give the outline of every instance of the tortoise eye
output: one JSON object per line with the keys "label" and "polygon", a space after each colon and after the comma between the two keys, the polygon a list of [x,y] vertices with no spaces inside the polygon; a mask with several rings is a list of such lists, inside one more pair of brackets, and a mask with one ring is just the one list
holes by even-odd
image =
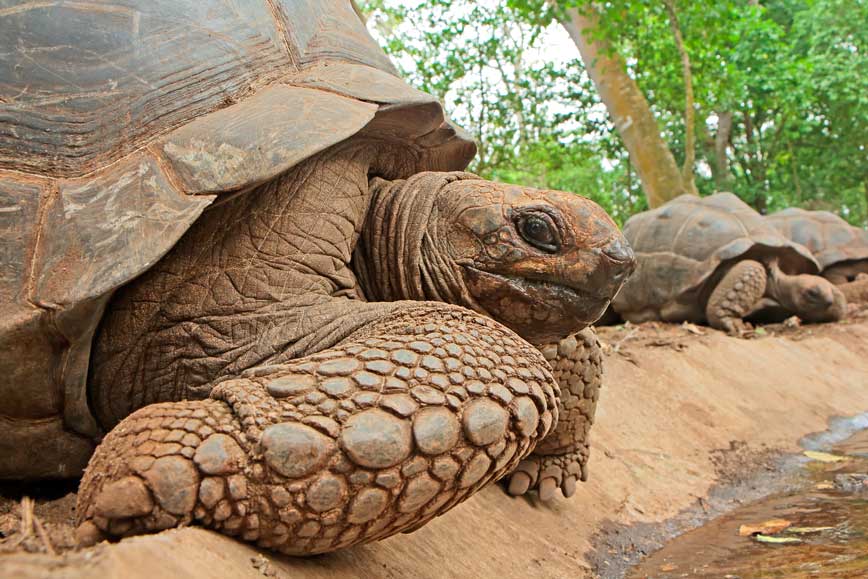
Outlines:
{"label": "tortoise eye", "polygon": [[517,228],[522,238],[531,245],[547,253],[556,253],[560,248],[560,241],[557,229],[549,216],[544,213],[532,213],[520,216],[517,222]]}

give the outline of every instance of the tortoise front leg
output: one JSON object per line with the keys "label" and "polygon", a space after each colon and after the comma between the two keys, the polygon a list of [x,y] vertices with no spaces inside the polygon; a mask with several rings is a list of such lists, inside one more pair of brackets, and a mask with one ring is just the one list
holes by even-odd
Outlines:
{"label": "tortoise front leg", "polygon": [[767,273],[765,268],[761,263],[751,260],[743,260],[732,266],[718,283],[711,295],[706,306],[706,315],[709,325],[717,329],[733,334],[741,334],[747,327],[742,318],[753,311],[765,294],[767,282]]}
{"label": "tortoise front leg", "polygon": [[83,542],[161,530],[173,526],[198,524],[293,555],[320,553],[378,539],[420,526],[516,467],[557,420],[557,386],[541,353],[499,324],[462,308],[439,304],[397,302],[390,316],[363,327],[329,350],[281,365],[259,367],[216,385],[209,400],[156,404],[139,410],[121,422],[97,449],[83,480],[79,496],[80,536]]}
{"label": "tortoise front leg", "polygon": [[559,419],[555,429],[539,443],[532,454],[520,463],[509,479],[508,492],[513,495],[522,495],[533,489],[538,489],[540,498],[546,500],[552,499],[558,487],[565,497],[571,497],[575,492],[577,480],[588,480],[589,432],[593,423],[596,406],[602,381],[602,353],[595,332],[589,328],[556,343],[541,347],[541,351],[551,366],[556,382],[560,385]]}

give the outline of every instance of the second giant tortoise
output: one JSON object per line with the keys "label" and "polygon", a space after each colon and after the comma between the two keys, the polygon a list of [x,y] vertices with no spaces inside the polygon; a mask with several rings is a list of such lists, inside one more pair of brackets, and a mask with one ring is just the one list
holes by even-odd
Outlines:
{"label": "second giant tortoise", "polygon": [[475,153],[474,143],[447,121],[437,100],[404,84],[345,0],[129,0],[118,3],[26,2],[0,17],[0,183],[3,311],[0,317],[0,478],[77,477],[99,443],[82,481],[77,511],[83,543],[194,523],[292,554],[322,553],[416,528],[506,474],[513,495],[536,489],[546,499],[559,487],[568,497],[585,473],[587,438],[600,376],[599,349],[587,326],[600,315],[633,267],[633,256],[615,225],[596,204],[572,194],[496,184],[461,171]]}
{"label": "second giant tortoise", "polygon": [[806,248],[785,238],[750,207],[730,192],[705,197],[683,195],[658,208],[635,215],[625,224],[624,233],[636,253],[637,269],[613,302],[614,310],[627,321],[638,322],[651,320],[705,322],[714,327],[731,332],[739,332],[746,327],[742,318],[765,309],[798,316],[807,321],[830,321],[839,319],[846,313],[846,302],[840,290],[817,274],[820,267]]}
{"label": "second giant tortoise", "polygon": [[859,274],[868,274],[868,231],[851,225],[839,216],[827,211],[811,211],[798,208],[789,208],[767,216],[766,219],[787,238],[808,248],[816,258],[821,268],[821,275],[836,285],[854,281]]}

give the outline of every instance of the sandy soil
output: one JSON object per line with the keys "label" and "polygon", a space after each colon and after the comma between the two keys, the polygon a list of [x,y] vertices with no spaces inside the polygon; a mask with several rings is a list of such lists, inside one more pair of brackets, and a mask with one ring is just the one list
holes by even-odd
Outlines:
{"label": "sandy soil", "polygon": [[[634,540],[629,533],[619,546],[608,531],[630,525],[649,528],[686,512],[709,511],[709,493],[716,484],[739,485],[770,466],[778,453],[797,451],[800,436],[825,429],[829,418],[868,411],[868,317],[864,313],[845,323],[820,326],[770,326],[746,339],[732,338],[707,328],[650,324],[634,327],[603,328],[600,333],[607,352],[606,379],[594,431],[590,482],[581,485],[575,497],[548,505],[526,498],[511,498],[495,485],[417,532],[335,554],[305,559],[281,558],[200,529],[176,530],[79,551],[64,551],[73,502],[70,488],[0,490],[0,553],[14,547],[15,554],[0,554],[0,577],[191,577],[303,577],[307,578],[388,577],[592,577],[626,552]],[[21,496],[42,493],[32,512],[46,530],[45,537],[29,518],[22,537]],[[45,554],[49,546],[60,554]]]}

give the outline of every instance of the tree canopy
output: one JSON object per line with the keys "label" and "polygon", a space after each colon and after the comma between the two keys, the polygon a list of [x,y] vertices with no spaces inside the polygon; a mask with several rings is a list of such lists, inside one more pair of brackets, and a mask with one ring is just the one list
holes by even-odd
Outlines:
{"label": "tree canopy", "polygon": [[[613,0],[593,4],[599,26],[591,33],[617,53],[646,98],[662,136],[680,166],[691,167],[700,194],[730,189],[763,213],[791,205],[835,211],[852,223],[866,225],[868,212],[868,3],[863,0]],[[648,206],[640,180],[578,52],[561,25],[565,9],[590,7],[588,0],[478,0],[419,0],[411,2],[372,0],[362,4],[369,26],[410,82],[442,99],[455,120],[476,135],[481,150],[471,169],[488,178],[577,192],[599,201],[619,222]],[[693,143],[685,148],[685,56],[692,81]],[[683,164],[689,150],[696,161]]]}

